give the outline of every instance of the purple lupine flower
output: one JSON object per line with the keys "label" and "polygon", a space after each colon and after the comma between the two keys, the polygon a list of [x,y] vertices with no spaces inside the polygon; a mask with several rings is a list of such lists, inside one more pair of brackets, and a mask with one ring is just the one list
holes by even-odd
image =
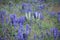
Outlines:
{"label": "purple lupine flower", "polygon": [[24,26],[21,24],[19,24],[19,30],[21,30],[21,32],[24,32]]}
{"label": "purple lupine flower", "polygon": [[54,31],[54,37],[55,39],[58,35],[58,30],[56,28]]}
{"label": "purple lupine flower", "polygon": [[27,40],[28,39],[28,35],[25,33],[23,33],[23,36],[24,40]]}
{"label": "purple lupine flower", "polygon": [[1,10],[0,13],[0,20],[2,24],[4,23],[4,19],[6,12],[5,10]]}
{"label": "purple lupine flower", "polygon": [[16,17],[16,14],[12,14],[11,13],[10,18],[12,25]]}
{"label": "purple lupine flower", "polygon": [[57,13],[58,17],[60,17],[60,12]]}
{"label": "purple lupine flower", "polygon": [[4,22],[4,16],[2,16],[2,18],[0,20],[3,25]]}
{"label": "purple lupine flower", "polygon": [[9,19],[10,18],[6,17],[6,23],[9,24]]}
{"label": "purple lupine flower", "polygon": [[54,17],[56,14],[54,11],[49,13],[50,17]]}
{"label": "purple lupine flower", "polygon": [[14,27],[18,27],[17,26],[18,22],[17,24],[18,19],[16,17],[13,21],[13,22]]}
{"label": "purple lupine flower", "polygon": [[0,19],[4,18],[4,16],[6,13],[6,11],[2,11],[4,10],[0,11]]}
{"label": "purple lupine flower", "polygon": [[19,27],[17,36],[19,40],[27,40],[28,35],[25,33],[24,34],[24,30],[23,25],[20,24],[20,29]]}
{"label": "purple lupine flower", "polygon": [[32,12],[32,11],[33,10],[30,9],[26,10],[27,13]]}
{"label": "purple lupine flower", "polygon": [[29,24],[26,24],[26,33],[27,35],[31,32],[31,28],[30,28]]}
{"label": "purple lupine flower", "polygon": [[23,34],[19,29],[17,35],[18,40],[23,40]]}
{"label": "purple lupine flower", "polygon": [[20,23],[23,24],[24,24],[25,20],[26,22],[26,17],[25,16],[21,16],[18,20],[19,25]]}
{"label": "purple lupine flower", "polygon": [[23,9],[25,13],[26,12],[29,10],[31,10],[31,4],[27,3],[29,4],[25,3],[23,3],[22,6],[22,11]]}
{"label": "purple lupine flower", "polygon": [[22,3],[21,7],[22,5],[22,10],[19,10],[23,13],[25,13],[27,4],[26,3]]}
{"label": "purple lupine flower", "polygon": [[51,28],[50,30],[53,34],[54,39],[56,39],[58,36],[58,28]]}
{"label": "purple lupine flower", "polygon": [[60,17],[57,18],[58,22],[60,22]]}
{"label": "purple lupine flower", "polygon": [[1,36],[0,39],[1,40],[2,40]]}
{"label": "purple lupine flower", "polygon": [[34,34],[34,40],[36,40],[37,36],[38,35]]}
{"label": "purple lupine flower", "polygon": [[13,20],[16,18],[16,14],[10,14],[10,19]]}
{"label": "purple lupine flower", "polygon": [[58,12],[57,17],[59,23],[60,21],[60,12]]}
{"label": "purple lupine flower", "polygon": [[32,13],[32,9],[30,8],[28,9],[27,10],[26,8],[25,13],[30,13],[28,12]]}
{"label": "purple lupine flower", "polygon": [[25,3],[22,4],[22,9],[26,9],[24,8],[28,5]]}
{"label": "purple lupine flower", "polygon": [[25,13],[26,9],[25,11],[25,8],[27,4],[26,3],[22,3],[21,7],[22,5],[22,10],[19,9],[19,10],[21,13]]}
{"label": "purple lupine flower", "polygon": [[60,32],[59,30],[58,36],[60,39]]}
{"label": "purple lupine flower", "polygon": [[17,24],[17,20],[18,22],[16,15],[17,14],[11,14],[10,17],[10,24],[14,26],[16,29]]}
{"label": "purple lupine flower", "polygon": [[21,40],[27,40],[28,35],[26,34],[28,33],[24,33],[24,28],[22,24],[20,24],[20,26],[18,30],[19,31],[23,34],[20,36],[23,36],[23,39]]}
{"label": "purple lupine flower", "polygon": [[1,16],[6,14],[6,10],[1,10],[0,12],[0,16]]}

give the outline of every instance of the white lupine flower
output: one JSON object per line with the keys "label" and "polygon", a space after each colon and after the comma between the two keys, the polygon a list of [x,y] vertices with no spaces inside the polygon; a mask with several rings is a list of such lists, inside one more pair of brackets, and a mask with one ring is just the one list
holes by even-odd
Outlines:
{"label": "white lupine flower", "polygon": [[31,13],[30,11],[28,17],[29,15],[29,20],[31,17]]}
{"label": "white lupine flower", "polygon": [[31,17],[31,12],[27,13],[25,15],[27,19],[30,19]]}
{"label": "white lupine flower", "polygon": [[28,19],[28,13],[25,13],[26,18]]}

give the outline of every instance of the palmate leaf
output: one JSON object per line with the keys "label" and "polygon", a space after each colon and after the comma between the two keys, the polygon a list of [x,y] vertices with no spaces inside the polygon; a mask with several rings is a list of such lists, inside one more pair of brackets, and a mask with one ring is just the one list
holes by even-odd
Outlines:
{"label": "palmate leaf", "polygon": [[50,22],[46,20],[44,21],[42,21],[42,26],[44,29],[48,29],[54,26],[51,20]]}

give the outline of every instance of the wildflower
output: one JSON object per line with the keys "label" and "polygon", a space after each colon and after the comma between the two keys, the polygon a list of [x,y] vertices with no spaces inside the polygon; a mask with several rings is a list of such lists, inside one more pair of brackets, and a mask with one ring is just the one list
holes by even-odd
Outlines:
{"label": "wildflower", "polygon": [[20,24],[19,30],[21,30],[21,32],[24,32],[24,28],[22,24]]}
{"label": "wildflower", "polygon": [[27,8],[27,4],[26,3],[22,3],[22,10],[19,10],[23,13],[25,13],[27,11],[26,6]]}
{"label": "wildflower", "polygon": [[20,23],[23,24],[24,24],[25,20],[26,22],[26,17],[25,16],[21,16],[18,20],[19,25]]}
{"label": "wildflower", "polygon": [[24,8],[28,5],[25,3],[22,4],[22,9],[26,9]]}
{"label": "wildflower", "polygon": [[38,16],[38,12],[35,12],[34,14],[34,18],[37,18]]}
{"label": "wildflower", "polygon": [[13,21],[13,25],[17,25],[17,20],[19,19],[15,18]]}
{"label": "wildflower", "polygon": [[11,13],[10,18],[12,25],[16,17],[16,14],[12,14]]}
{"label": "wildflower", "polygon": [[39,17],[42,21],[44,18],[44,17],[42,13],[39,13]]}
{"label": "wildflower", "polygon": [[26,3],[23,3],[22,6],[22,10],[25,10],[23,11],[28,12],[30,10],[31,10],[32,7],[31,4],[27,3],[29,4]]}
{"label": "wildflower", "polygon": [[10,14],[10,19],[13,20],[16,18],[16,14]]}
{"label": "wildflower", "polygon": [[28,35],[25,33],[23,33],[23,36],[24,40],[27,40],[28,39]]}
{"label": "wildflower", "polygon": [[58,37],[58,29],[56,28],[51,28],[51,32],[53,33],[54,40],[55,39]]}
{"label": "wildflower", "polygon": [[60,17],[60,12],[57,13],[58,17]]}
{"label": "wildflower", "polygon": [[0,13],[0,20],[3,25],[4,22],[4,18],[6,14],[6,11],[5,10],[1,10]]}
{"label": "wildflower", "polygon": [[11,27],[13,25],[16,29],[17,23],[17,18],[16,14],[11,14],[10,17],[10,23]]}
{"label": "wildflower", "polygon": [[58,17],[58,22],[60,22],[60,17]]}
{"label": "wildflower", "polygon": [[60,21],[60,13],[59,11],[57,17],[59,23]]}
{"label": "wildflower", "polygon": [[17,35],[18,40],[23,40],[23,34],[19,29]]}
{"label": "wildflower", "polygon": [[0,39],[1,40],[2,40],[1,36]]}
{"label": "wildflower", "polygon": [[58,33],[58,38],[60,38],[60,30]]}
{"label": "wildflower", "polygon": [[7,11],[4,10],[0,11],[0,18],[4,18],[4,15],[7,13],[5,12]]}
{"label": "wildflower", "polygon": [[50,17],[55,17],[56,13],[54,11],[49,13]]}
{"label": "wildflower", "polygon": [[6,19],[6,23],[9,24],[9,20],[7,16]]}
{"label": "wildflower", "polygon": [[34,34],[34,40],[36,40],[37,36],[38,35]]}
{"label": "wildflower", "polygon": [[29,25],[30,24],[26,24],[26,34],[28,35],[30,33],[31,29]]}
{"label": "wildflower", "polygon": [[55,39],[58,35],[58,30],[56,28],[54,31],[54,37]]}

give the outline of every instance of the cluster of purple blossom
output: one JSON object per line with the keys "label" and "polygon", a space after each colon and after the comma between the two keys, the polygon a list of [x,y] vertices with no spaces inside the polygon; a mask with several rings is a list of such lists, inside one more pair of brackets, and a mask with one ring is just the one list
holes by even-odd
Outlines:
{"label": "cluster of purple blossom", "polygon": [[27,40],[27,36],[28,36],[31,30],[30,25],[28,24],[26,24],[26,29],[24,31],[24,24],[26,21],[27,20],[25,16],[20,16],[18,19],[16,14],[11,14],[10,17],[10,25],[15,27],[14,28],[14,29],[19,28],[17,29],[18,31],[16,36],[18,39],[19,40]]}

